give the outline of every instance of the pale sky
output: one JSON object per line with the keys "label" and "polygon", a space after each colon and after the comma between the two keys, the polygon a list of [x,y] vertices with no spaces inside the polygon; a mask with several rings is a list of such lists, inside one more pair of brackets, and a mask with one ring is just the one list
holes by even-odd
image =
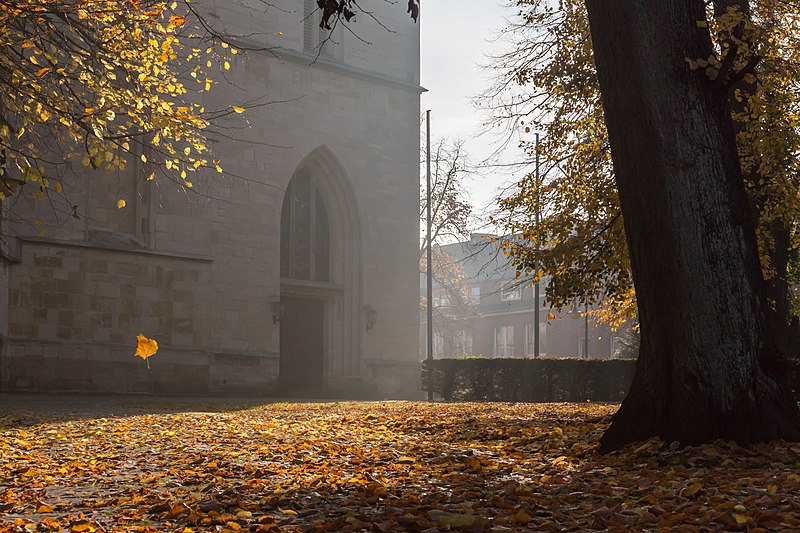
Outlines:
{"label": "pale sky", "polygon": [[[430,0],[423,3],[421,17],[421,85],[429,90],[422,95],[421,110],[431,109],[432,140],[459,137],[465,141],[467,150],[473,163],[478,163],[493,152],[499,138],[486,135],[479,137],[485,117],[473,104],[473,99],[490,85],[488,74],[482,71],[481,66],[487,63],[486,55],[501,46],[492,41],[505,26],[505,19],[516,14],[516,9],[508,8],[504,0]],[[499,189],[508,183],[512,176],[508,172],[495,169],[483,169],[469,181],[471,201],[479,212],[496,197]]]}

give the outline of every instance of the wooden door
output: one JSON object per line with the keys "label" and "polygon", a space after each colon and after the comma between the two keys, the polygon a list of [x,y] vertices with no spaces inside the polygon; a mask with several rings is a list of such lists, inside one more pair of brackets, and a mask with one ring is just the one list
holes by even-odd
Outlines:
{"label": "wooden door", "polygon": [[321,395],[323,391],[323,364],[324,342],[323,327],[324,301],[315,299],[291,297],[282,297],[282,315],[280,325],[280,386],[282,393],[291,396],[307,396],[312,397]]}

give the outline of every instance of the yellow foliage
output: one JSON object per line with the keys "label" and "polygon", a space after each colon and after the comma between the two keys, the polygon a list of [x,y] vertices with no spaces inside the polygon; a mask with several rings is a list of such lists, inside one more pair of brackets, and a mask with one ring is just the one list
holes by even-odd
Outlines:
{"label": "yellow foliage", "polygon": [[[591,34],[583,1],[516,0],[522,22],[512,27],[513,46],[509,53],[497,57],[493,68],[502,73],[490,95],[497,100],[489,105],[501,111],[504,121],[510,116],[531,162],[538,153],[542,170],[538,178],[534,171],[520,177],[516,188],[499,201],[500,213],[492,219],[511,236],[503,245],[521,275],[549,279],[546,297],[556,308],[571,304],[575,299],[602,304],[594,317],[617,327],[624,316],[637,316],[627,247],[593,57]],[[795,3],[772,0],[750,0],[750,14],[731,9],[714,11],[710,2],[706,20],[697,21],[697,27],[709,30],[716,47],[709,57],[686,57],[687,67],[706,74],[715,87],[728,89],[744,181],[757,221],[757,234],[764,278],[787,278],[790,284],[800,282],[800,235],[797,222],[800,218],[800,110],[800,9]],[[788,251],[790,258],[789,271],[772,259]],[[776,242],[782,231],[789,232],[789,243]],[[540,224],[533,223],[537,210],[541,216]],[[539,132],[538,147],[533,133]]]}
{"label": "yellow foliage", "polygon": [[[208,146],[204,131],[209,124],[209,112],[186,97],[191,91],[209,90],[213,82],[207,68],[199,64],[196,47],[207,35],[188,0],[169,2],[161,0],[20,0],[0,5],[0,70],[5,89],[0,94],[0,142],[5,148],[7,169],[17,169],[26,180],[41,183],[53,165],[72,165],[79,162],[87,168],[107,171],[124,170],[131,161],[140,158],[142,177],[157,173],[172,178],[201,169]],[[227,49],[212,56],[222,70],[227,64]],[[178,73],[190,71],[197,79],[188,81]],[[191,146],[191,155],[183,150]]]}

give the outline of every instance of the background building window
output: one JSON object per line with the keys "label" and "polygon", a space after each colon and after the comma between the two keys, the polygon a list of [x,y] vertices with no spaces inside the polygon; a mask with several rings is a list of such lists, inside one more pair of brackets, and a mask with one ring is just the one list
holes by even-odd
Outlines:
{"label": "background building window", "polygon": [[444,357],[444,338],[441,334],[435,333],[433,339],[433,357]]}
{"label": "background building window", "polygon": [[512,283],[507,285],[502,289],[501,294],[501,301],[521,300],[521,287],[516,283]]}
{"label": "background building window", "polygon": [[[539,323],[539,356],[545,356],[547,351],[546,335],[547,329],[547,323]],[[534,355],[534,331],[531,323],[526,324],[526,355]]]}
{"label": "background building window", "polygon": [[499,327],[495,327],[494,334],[495,343],[494,346],[494,355],[500,357],[514,356],[514,326],[501,326]]}
{"label": "background building window", "polygon": [[444,291],[435,291],[433,296],[434,300],[434,308],[441,307],[447,307],[450,305],[449,298],[448,294]]}
{"label": "background building window", "polygon": [[480,303],[481,294],[480,287],[471,287],[470,290],[470,299],[472,304],[479,305]]}
{"label": "background building window", "polygon": [[471,332],[461,329],[456,331],[454,344],[455,344],[454,356],[472,355],[473,347],[473,341]]}

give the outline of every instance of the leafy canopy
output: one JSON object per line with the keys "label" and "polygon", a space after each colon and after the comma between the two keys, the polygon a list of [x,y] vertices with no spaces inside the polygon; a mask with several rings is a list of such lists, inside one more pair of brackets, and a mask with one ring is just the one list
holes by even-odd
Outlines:
{"label": "leafy canopy", "polygon": [[[626,242],[593,59],[591,36],[583,0],[519,0],[520,20],[508,28],[506,36],[512,45],[509,52],[495,58],[496,83],[488,94],[494,119],[511,125],[531,162],[538,151],[532,133],[542,132],[538,152],[544,165],[538,180],[534,171],[522,177],[513,191],[499,200],[500,213],[493,220],[514,236],[503,245],[522,276],[550,277],[546,298],[558,308],[575,300],[604,303],[598,318],[617,326],[626,318],[637,316]],[[740,160],[756,218],[764,278],[780,278],[789,284],[796,281],[800,210],[800,175],[798,165],[800,138],[800,9],[794,4],[777,0],[761,0],[752,2],[718,2],[709,5],[708,18],[696,23],[710,26],[715,43],[715,53],[709,58],[686,58],[690,67],[716,81],[720,90],[730,92],[732,115],[737,125]],[[776,226],[790,232],[788,249],[782,250],[774,238]],[[772,259],[777,252],[790,253],[789,268],[776,268]],[[534,224],[534,212],[541,211],[542,223]]]}
{"label": "leafy canopy", "polygon": [[5,158],[3,171],[40,185],[39,199],[51,191],[61,192],[61,177],[82,167],[105,170],[125,169],[134,157],[142,162],[150,180],[158,172],[191,188],[190,174],[205,166],[221,171],[216,161],[211,161],[204,131],[221,114],[245,111],[241,106],[211,113],[189,99],[190,93],[209,91],[214,83],[209,73],[216,62],[223,71],[231,67],[226,55],[238,52],[212,33],[202,30],[202,20],[187,0],[169,2],[157,0],[1,0],[0,5],[0,99],[0,142]]}

